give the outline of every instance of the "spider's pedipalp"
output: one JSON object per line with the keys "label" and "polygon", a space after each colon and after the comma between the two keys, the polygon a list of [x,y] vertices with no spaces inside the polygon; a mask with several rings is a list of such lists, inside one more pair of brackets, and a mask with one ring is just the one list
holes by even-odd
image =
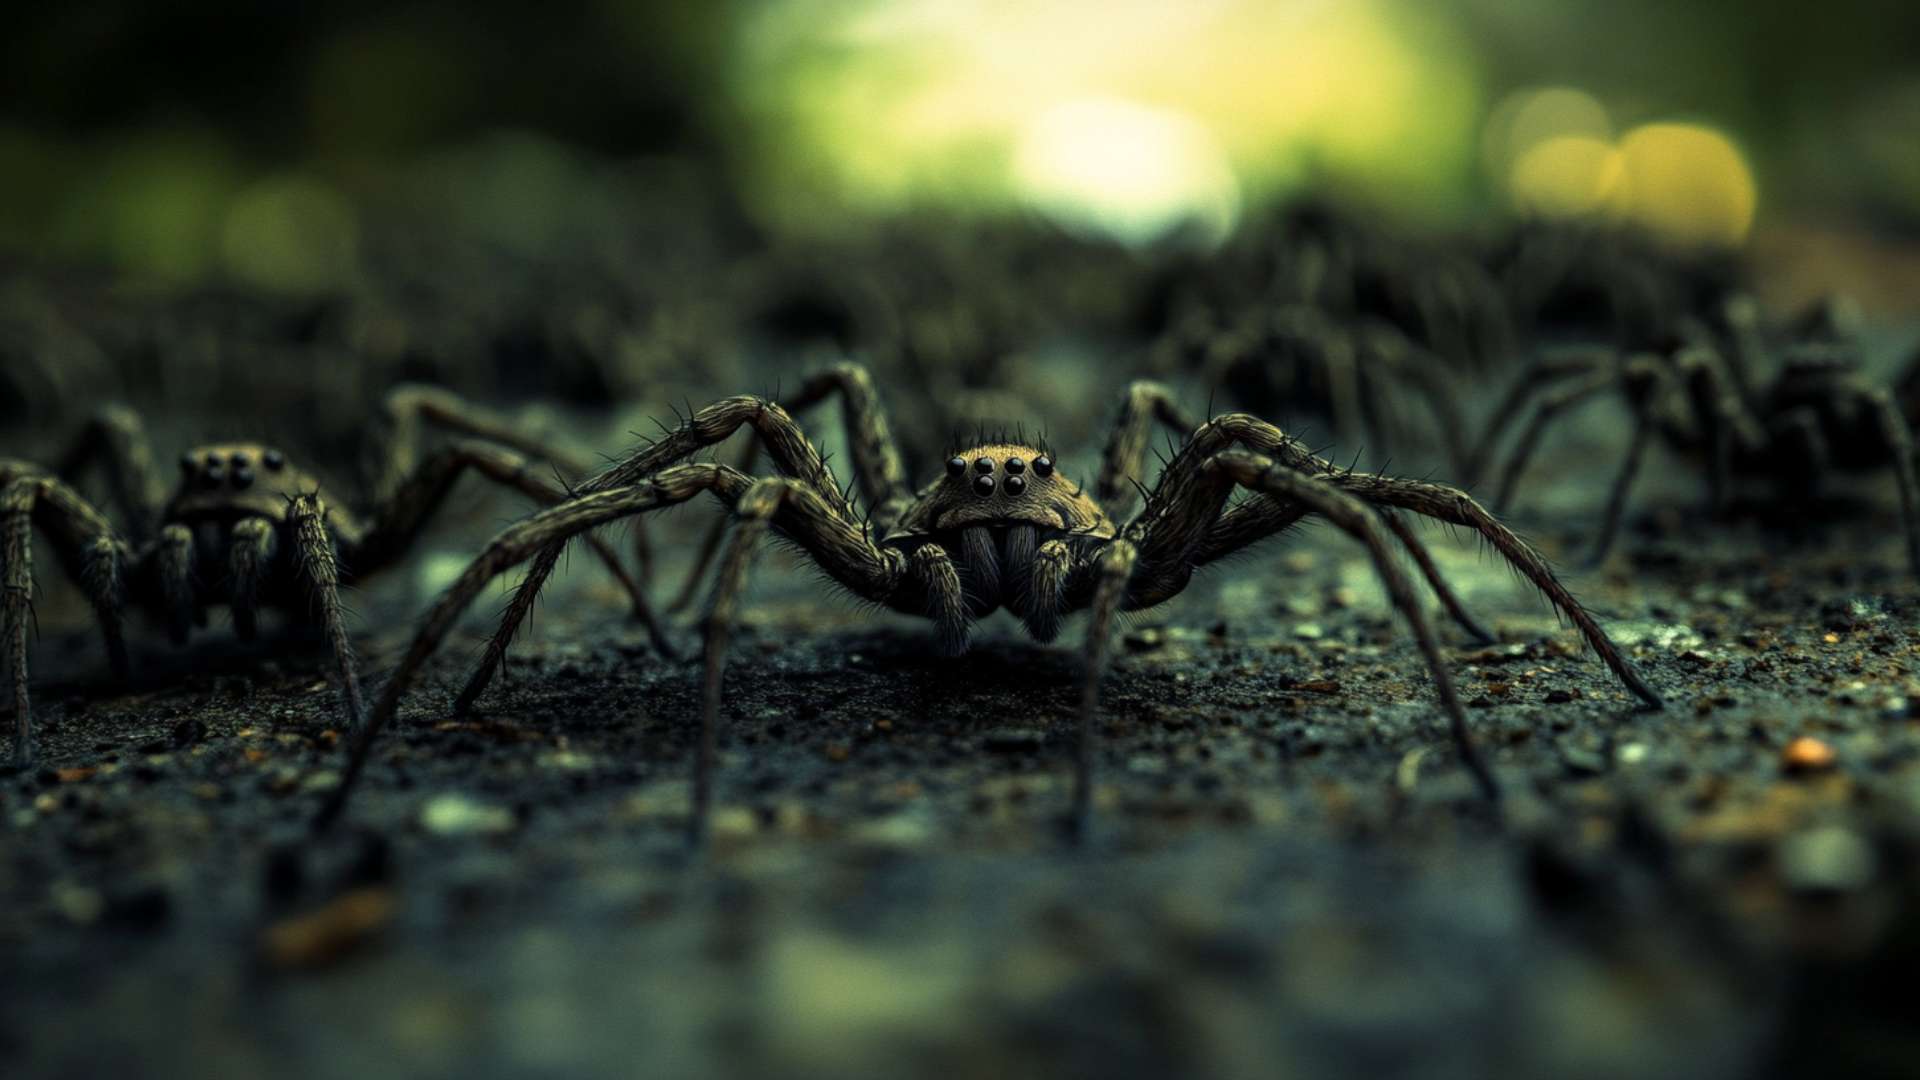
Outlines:
{"label": "spider's pedipalp", "polygon": [[271,521],[260,517],[249,517],[235,524],[229,536],[229,574],[228,603],[233,619],[236,636],[243,640],[253,640],[257,634],[257,616],[262,588],[278,546],[278,537]]}

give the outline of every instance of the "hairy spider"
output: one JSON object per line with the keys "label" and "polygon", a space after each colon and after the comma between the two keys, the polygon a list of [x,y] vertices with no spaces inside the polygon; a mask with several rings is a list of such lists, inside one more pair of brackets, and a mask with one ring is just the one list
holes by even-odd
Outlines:
{"label": "hairy spider", "polygon": [[[358,735],[342,783],[316,818],[321,827],[338,816],[381,727],[460,615],[496,575],[528,559],[535,560],[457,704],[464,710],[482,692],[522,617],[569,539],[601,525],[712,493],[731,508],[737,524],[721,563],[704,630],[703,708],[689,828],[696,842],[705,834],[727,645],[753,551],[770,529],[798,545],[836,582],[867,600],[933,620],[944,652],[965,650],[971,622],[1004,606],[1041,642],[1053,639],[1066,612],[1089,611],[1071,820],[1084,828],[1089,814],[1099,682],[1116,613],[1159,605],[1184,589],[1195,570],[1313,516],[1327,519],[1365,544],[1388,593],[1426,659],[1462,760],[1490,798],[1499,790],[1468,737],[1465,718],[1426,615],[1393,555],[1395,537],[1452,610],[1459,607],[1398,510],[1466,526],[1480,535],[1572,621],[1608,666],[1647,705],[1660,700],[1538,554],[1464,493],[1449,486],[1340,469],[1262,419],[1235,413],[1190,426],[1164,388],[1144,381],[1130,386],[1091,494],[1068,479],[1045,447],[1004,443],[971,447],[950,457],[943,478],[912,491],[870,377],[858,364],[842,364],[812,379],[793,399],[796,407],[842,394],[857,484],[872,515],[869,529],[785,406],[756,397],[727,397],[693,413],[666,435],[580,487],[576,497],[531,516],[495,537],[430,611]],[[758,479],[724,464],[685,461],[744,425],[752,427],[782,474]],[[1156,420],[1191,432],[1137,512],[1122,524]],[[1240,488],[1255,495],[1234,503]]]}
{"label": "hairy spider", "polygon": [[1205,385],[1222,387],[1236,404],[1262,414],[1283,408],[1303,411],[1330,424],[1331,438],[1342,443],[1362,441],[1367,448],[1383,455],[1421,434],[1433,435],[1457,468],[1466,466],[1468,451],[1462,435],[1465,427],[1443,361],[1384,320],[1365,315],[1345,324],[1311,305],[1296,304],[1270,310],[1265,305],[1248,309],[1231,325],[1217,325],[1201,312],[1190,313],[1157,347],[1161,364],[1198,371]]}
{"label": "hairy spider", "polygon": [[[206,626],[209,606],[227,605],[238,637],[254,639],[260,609],[278,609],[316,620],[330,642],[347,726],[355,727],[364,713],[359,680],[339,595],[340,588],[391,565],[404,554],[462,473],[470,469],[549,505],[567,499],[568,491],[536,474],[536,461],[583,474],[584,466],[445,391],[409,386],[395,389],[385,401],[389,426],[376,505],[360,517],[324,493],[318,481],[276,448],[248,441],[199,446],[180,455],[180,478],[170,495],[164,490],[141,419],[129,409],[111,406],[96,417],[56,472],[22,461],[0,459],[0,629],[11,665],[15,765],[24,767],[33,760],[27,646],[33,579],[32,534],[37,527],[52,542],[70,578],[84,591],[104,634],[112,668],[123,677],[130,668],[121,624],[124,608],[135,606],[163,625],[174,644],[184,644],[193,625]],[[127,518],[123,532],[65,481],[93,462],[104,462],[112,495]],[[617,578],[663,651],[668,646],[641,589],[602,540],[588,538],[595,552]],[[421,457],[419,448],[427,422],[470,436]]]}
{"label": "hairy spider", "polygon": [[1618,391],[1633,413],[1633,431],[1610,490],[1604,523],[1590,560],[1597,564],[1610,550],[1649,441],[1656,436],[1684,457],[1705,460],[1709,500],[1716,513],[1726,510],[1737,479],[1771,480],[1783,502],[1815,497],[1831,473],[1890,469],[1895,476],[1911,567],[1920,575],[1920,522],[1916,521],[1916,482],[1911,431],[1891,392],[1871,382],[1861,369],[1852,318],[1843,304],[1828,302],[1796,320],[1776,375],[1755,389],[1749,369],[1759,336],[1749,305],[1731,304],[1723,317],[1732,346],[1724,352],[1711,331],[1697,323],[1658,347],[1622,352],[1606,349],[1550,353],[1520,375],[1493,415],[1476,450],[1475,461],[1486,461],[1494,444],[1530,399],[1559,383],[1559,388],[1541,397],[1501,471],[1494,508],[1504,513],[1526,464],[1548,427],[1575,407],[1607,391]]}

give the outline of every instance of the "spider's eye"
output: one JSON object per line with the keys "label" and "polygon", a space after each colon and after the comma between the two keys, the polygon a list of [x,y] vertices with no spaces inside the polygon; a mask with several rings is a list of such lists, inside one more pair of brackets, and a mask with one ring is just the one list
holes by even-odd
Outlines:
{"label": "spider's eye", "polygon": [[1008,477],[1005,481],[1004,492],[1010,496],[1018,496],[1025,490],[1026,482],[1023,477],[1015,475]]}
{"label": "spider's eye", "polygon": [[949,459],[945,465],[949,476],[957,478],[965,474],[967,463],[965,458],[956,456]]}
{"label": "spider's eye", "polygon": [[251,466],[243,461],[236,461],[231,470],[232,485],[237,489],[246,489],[252,485],[256,476]]}
{"label": "spider's eye", "polygon": [[1010,474],[1017,475],[1025,471],[1026,463],[1021,457],[1010,457],[1005,463],[1005,471]]}
{"label": "spider's eye", "polygon": [[1050,457],[1044,455],[1035,458],[1032,464],[1035,474],[1043,478],[1051,476],[1054,468],[1054,464]]}
{"label": "spider's eye", "polygon": [[200,482],[202,487],[210,489],[217,488],[221,485],[225,477],[225,470],[219,457],[209,457],[205,468],[200,474]]}
{"label": "spider's eye", "polygon": [[976,477],[972,486],[976,494],[982,496],[991,495],[996,487],[995,479],[990,475],[983,474]]}
{"label": "spider's eye", "polygon": [[983,474],[991,474],[995,468],[995,461],[990,457],[983,456],[974,460],[974,467],[977,472]]}
{"label": "spider's eye", "polygon": [[285,457],[280,451],[270,449],[264,452],[261,459],[266,468],[276,471],[285,466]]}
{"label": "spider's eye", "polygon": [[196,458],[190,453],[183,453],[179,459],[179,465],[183,473],[191,474],[196,470],[197,464]]}

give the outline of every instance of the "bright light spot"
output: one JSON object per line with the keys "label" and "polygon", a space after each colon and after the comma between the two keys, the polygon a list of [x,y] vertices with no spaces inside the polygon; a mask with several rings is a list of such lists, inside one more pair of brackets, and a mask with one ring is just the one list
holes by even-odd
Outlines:
{"label": "bright light spot", "polygon": [[356,265],[357,229],[353,211],[344,198],[318,180],[295,175],[272,178],[252,184],[235,197],[224,218],[221,247],[225,267],[235,276],[256,285],[291,292],[311,292],[341,285],[353,274]]}
{"label": "bright light spot", "polygon": [[1743,240],[1752,222],[1758,200],[1755,179],[1742,154],[1729,138],[1714,129],[1695,124],[1659,123],[1644,125],[1629,132],[1620,143],[1625,173],[1626,219],[1675,243],[1688,246],[1734,245]]}
{"label": "bright light spot", "polygon": [[[1024,0],[1018,4],[905,0],[890,4],[770,4],[757,6],[740,35],[733,80],[747,125],[760,139],[759,175],[749,192],[756,209],[792,227],[832,218],[822,208],[887,210],[931,203],[986,208],[1034,201],[1036,168],[1049,192],[1073,188],[1100,201],[1099,217],[1143,214],[1152,187],[1233,179],[1234,202],[1280,194],[1306,183],[1357,185],[1382,202],[1420,213],[1464,200],[1478,105],[1471,50],[1450,23],[1418,6],[1384,0],[1106,0]],[[1163,166],[1138,160],[1134,149],[1088,146],[1108,139],[1064,130],[1064,120],[1092,102],[1146,113],[1192,158]],[[1109,161],[1133,174],[1070,180],[1057,158]],[[1063,132],[1078,148],[1070,152],[1036,147],[1041,128]]]}
{"label": "bright light spot", "polygon": [[1537,142],[1515,162],[1507,185],[1516,208],[1524,213],[1552,217],[1576,217],[1590,215],[1618,201],[1624,174],[1623,155],[1608,141],[1588,136],[1564,135]]}
{"label": "bright light spot", "polygon": [[1520,161],[1541,144],[1559,137],[1581,137],[1603,142],[1610,141],[1614,132],[1605,106],[1589,93],[1569,87],[1526,88],[1509,94],[1490,113],[1482,134],[1482,155],[1488,175],[1501,182],[1511,178]]}
{"label": "bright light spot", "polygon": [[1239,187],[1223,152],[1208,131],[1184,115],[1117,100],[1082,100],[1053,107],[1040,115],[1023,134],[1013,159],[1013,179],[1021,199],[1069,229],[1103,234],[1130,244],[1152,243],[1184,225],[1192,227],[1194,239],[1211,246],[1229,235],[1240,211]]}

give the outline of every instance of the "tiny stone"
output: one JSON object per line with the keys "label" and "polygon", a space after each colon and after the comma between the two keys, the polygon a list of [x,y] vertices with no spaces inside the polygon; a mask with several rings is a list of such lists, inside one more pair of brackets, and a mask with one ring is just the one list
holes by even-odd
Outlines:
{"label": "tiny stone", "polygon": [[1293,630],[1294,636],[1304,640],[1318,640],[1324,636],[1324,630],[1319,624],[1310,622],[1297,624]]}
{"label": "tiny stone", "polygon": [[478,802],[458,794],[447,794],[434,797],[423,807],[420,817],[421,823],[428,831],[442,835],[460,835],[501,833],[511,830],[516,823],[513,814],[507,809]]}

